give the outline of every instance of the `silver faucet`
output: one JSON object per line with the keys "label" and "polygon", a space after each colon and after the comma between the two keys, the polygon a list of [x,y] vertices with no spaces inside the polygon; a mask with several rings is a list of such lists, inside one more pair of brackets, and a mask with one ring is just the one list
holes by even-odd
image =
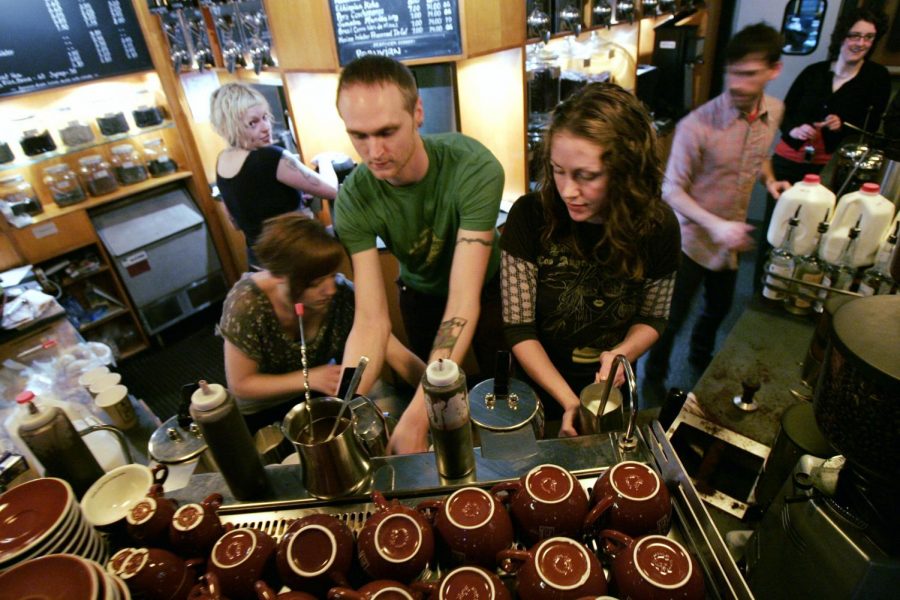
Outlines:
{"label": "silver faucet", "polygon": [[605,380],[605,384],[602,390],[600,403],[597,415],[603,415],[612,387],[617,369],[617,365],[621,363],[624,370],[628,392],[630,415],[625,433],[619,440],[619,446],[621,450],[633,450],[637,445],[637,440],[634,434],[637,416],[636,387],[636,379],[630,363],[623,353],[614,357],[609,377]]}

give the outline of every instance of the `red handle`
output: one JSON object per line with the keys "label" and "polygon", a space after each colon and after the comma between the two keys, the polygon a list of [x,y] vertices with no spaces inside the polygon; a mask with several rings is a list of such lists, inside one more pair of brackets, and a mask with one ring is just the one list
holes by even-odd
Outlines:
{"label": "red handle", "polygon": [[389,504],[383,495],[383,494],[377,491],[373,491],[372,496],[373,503],[376,505],[376,509],[380,511],[386,510],[389,508]]}
{"label": "red handle", "polygon": [[420,581],[413,581],[410,585],[413,591],[429,596],[436,594],[440,587],[438,582]]}
{"label": "red handle", "polygon": [[443,505],[443,501],[431,499],[429,500],[424,500],[416,505],[416,510],[421,514],[433,525],[437,513]]}
{"label": "red handle", "polygon": [[341,586],[339,587],[332,587],[327,593],[328,600],[364,600],[365,597],[360,593],[348,587]]}
{"label": "red handle", "polygon": [[156,464],[152,469],[152,474],[154,483],[160,485],[164,484],[167,479],[169,472],[168,466],[164,464]]}
{"label": "red handle", "polygon": [[593,506],[585,518],[583,528],[584,532],[590,532],[594,527],[598,519],[611,507],[614,502],[612,497],[607,496],[601,499],[600,502]]}
{"label": "red handle", "polygon": [[634,540],[626,534],[615,530],[605,529],[600,532],[599,537],[604,540],[604,549],[606,552],[614,557],[619,552],[632,544]]}
{"label": "red handle", "polygon": [[[501,502],[506,503],[510,501],[512,497],[522,489],[522,484],[518,481],[510,481],[506,482],[502,482],[497,484],[491,488],[490,493]],[[505,491],[506,495],[502,495]]]}
{"label": "red handle", "polygon": [[206,498],[202,501],[202,505],[215,511],[220,507],[223,502],[223,498],[222,494],[218,493],[212,493]]}
{"label": "red handle", "polygon": [[260,600],[276,600],[277,596],[275,592],[262,580],[257,580],[254,585],[257,595]]}
{"label": "red handle", "polygon": [[511,549],[506,549],[497,553],[497,561],[500,565],[501,569],[506,572],[511,574],[516,572],[521,566],[531,558],[531,554],[527,551]]}

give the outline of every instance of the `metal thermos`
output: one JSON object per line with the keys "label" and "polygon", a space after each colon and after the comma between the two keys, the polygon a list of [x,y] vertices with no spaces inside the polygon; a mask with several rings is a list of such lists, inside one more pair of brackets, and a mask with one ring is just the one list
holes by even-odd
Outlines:
{"label": "metal thermos", "polygon": [[239,500],[256,499],[267,496],[269,489],[268,481],[263,464],[243,417],[240,413],[233,397],[219,384],[208,384],[202,381],[199,389],[194,392],[191,398],[190,414],[199,427],[221,473],[234,497]]}
{"label": "metal thermos", "polygon": [[51,406],[41,409],[33,401],[35,396],[31,391],[25,391],[16,398],[17,403],[27,405],[28,415],[23,418],[18,430],[19,436],[45,468],[45,475],[62,478],[70,484],[76,495],[80,498],[95,481],[103,475],[103,470],[69,419],[59,407]]}
{"label": "metal thermos", "polygon": [[440,359],[428,365],[422,380],[438,472],[442,477],[450,479],[462,478],[474,470],[475,464],[468,396],[464,372],[454,361],[447,359]]}

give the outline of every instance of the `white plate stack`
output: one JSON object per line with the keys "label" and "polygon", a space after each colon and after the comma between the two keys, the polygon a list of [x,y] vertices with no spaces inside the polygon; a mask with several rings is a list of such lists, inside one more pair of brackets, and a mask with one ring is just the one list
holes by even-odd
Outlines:
{"label": "white plate stack", "polygon": [[11,489],[0,496],[0,573],[31,559],[52,554],[73,554],[105,565],[108,555],[108,543],[85,519],[70,485],[62,479],[48,477],[30,481]]}

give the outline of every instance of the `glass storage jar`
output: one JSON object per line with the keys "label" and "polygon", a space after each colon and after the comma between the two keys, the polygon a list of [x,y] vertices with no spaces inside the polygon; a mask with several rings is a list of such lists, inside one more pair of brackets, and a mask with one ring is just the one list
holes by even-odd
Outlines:
{"label": "glass storage jar", "polygon": [[56,150],[57,146],[51,135],[46,127],[36,119],[34,115],[27,115],[13,119],[14,128],[19,130],[20,134],[20,145],[25,155],[31,157]]}
{"label": "glass storage jar", "polygon": [[106,136],[111,136],[128,132],[130,127],[123,112],[109,112],[101,116],[96,119],[99,128],[102,134]]}
{"label": "glass storage jar", "polygon": [[0,141],[0,164],[3,164],[11,162],[15,159],[15,157],[12,151],[7,142],[3,141]]}
{"label": "glass storage jar", "polygon": [[59,110],[58,119],[58,134],[64,145],[70,147],[82,145],[90,143],[94,141],[95,137],[94,133],[89,124],[72,111],[71,107],[64,107]]}
{"label": "glass storage jar", "polygon": [[129,185],[141,182],[148,178],[148,174],[147,169],[140,155],[134,147],[129,143],[116,145],[112,147],[112,157],[111,161],[116,178],[121,185]]}
{"label": "glass storage jar", "polygon": [[0,179],[0,199],[9,210],[12,216],[17,217],[24,215],[35,215],[43,212],[43,208],[31,184],[21,175],[15,174]]}
{"label": "glass storage jar", "polygon": [[161,124],[164,119],[162,109],[157,104],[153,94],[150,90],[145,89],[139,91],[136,96],[135,108],[132,112],[135,124],[140,128],[152,127]]}
{"label": "glass storage jar", "polygon": [[178,167],[174,160],[169,156],[168,150],[162,138],[158,138],[144,142],[144,157],[150,173],[153,177],[159,177],[176,172]]}
{"label": "glass storage jar", "polygon": [[49,190],[54,201],[60,206],[65,206],[77,203],[86,199],[86,194],[75,174],[68,164],[62,163],[45,168],[43,181]]}
{"label": "glass storage jar", "polygon": [[100,155],[90,155],[79,159],[81,180],[92,196],[98,196],[110,193],[114,191],[118,188],[118,184],[113,174],[109,163]]}

